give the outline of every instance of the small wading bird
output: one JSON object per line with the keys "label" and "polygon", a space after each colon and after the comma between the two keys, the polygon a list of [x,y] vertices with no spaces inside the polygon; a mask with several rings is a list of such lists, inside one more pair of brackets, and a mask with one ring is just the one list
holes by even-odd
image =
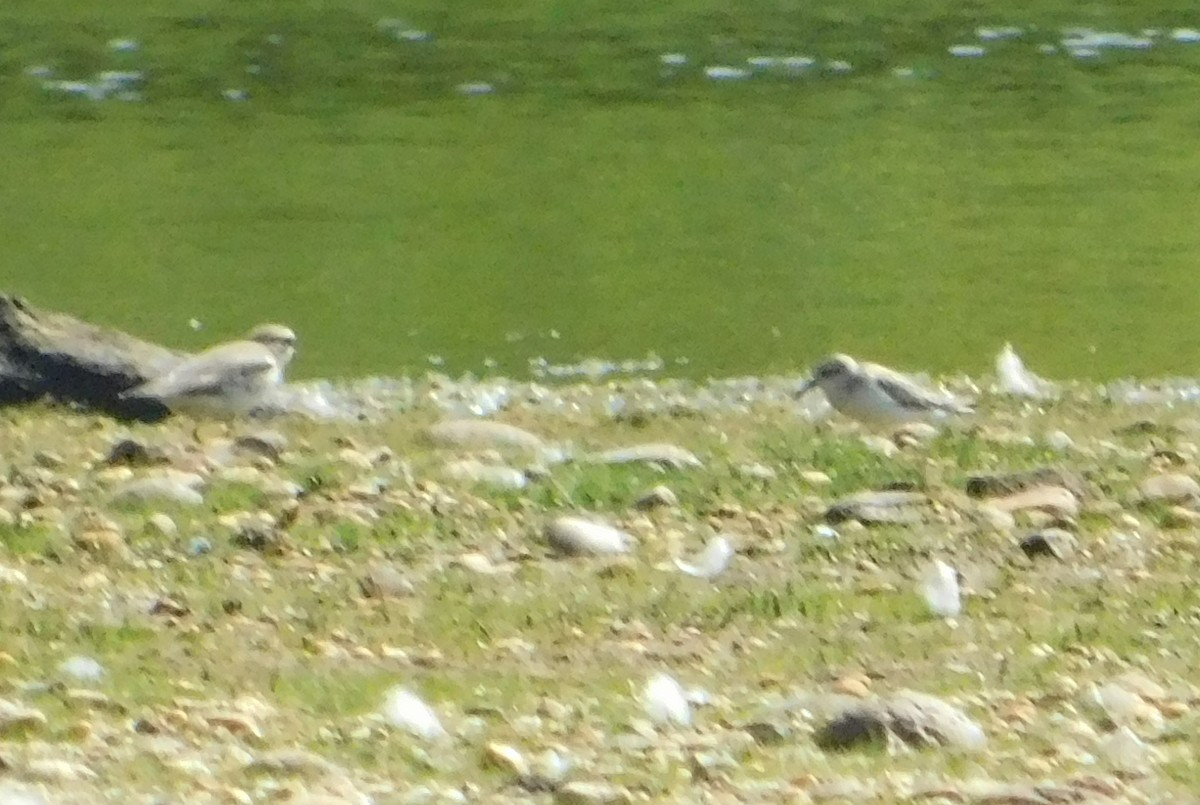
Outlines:
{"label": "small wading bird", "polygon": [[972,414],[972,408],[948,394],[935,392],[923,388],[906,376],[877,364],[858,362],[845,354],[836,354],[826,359],[813,370],[812,376],[794,394],[796,400],[817,386],[822,390],[831,406],[840,413],[868,425],[896,425],[928,418],[940,414]]}
{"label": "small wading bird", "polygon": [[244,340],[226,342],[186,359],[164,374],[122,393],[121,398],[141,398],[158,400],[172,411],[204,416],[236,414],[249,414],[270,400],[271,393],[282,384],[284,371],[295,352],[296,335],[290,328],[277,324],[263,324],[253,329]]}

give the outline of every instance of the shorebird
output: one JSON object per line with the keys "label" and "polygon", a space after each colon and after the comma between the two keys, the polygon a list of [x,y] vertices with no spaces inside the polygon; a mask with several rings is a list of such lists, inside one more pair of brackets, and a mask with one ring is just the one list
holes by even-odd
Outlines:
{"label": "shorebird", "polygon": [[158,400],[173,412],[183,412],[206,416],[228,414],[249,414],[269,400],[271,392],[283,383],[283,372],[295,353],[296,335],[290,328],[277,324],[263,324],[254,328],[244,339],[220,344],[184,360],[164,374],[122,393],[122,398],[148,398]]}
{"label": "shorebird", "polygon": [[840,413],[868,425],[895,425],[925,419],[938,414],[964,414],[973,412],[971,408],[946,393],[933,392],[920,386],[911,379],[895,371],[873,363],[859,363],[848,355],[836,354],[826,359],[813,370],[812,376],[793,395],[798,399],[816,386],[822,390],[831,406]]}

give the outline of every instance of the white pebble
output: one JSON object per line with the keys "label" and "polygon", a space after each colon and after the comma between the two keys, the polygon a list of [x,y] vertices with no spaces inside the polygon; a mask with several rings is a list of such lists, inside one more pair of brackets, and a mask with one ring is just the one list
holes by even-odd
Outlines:
{"label": "white pebble", "polygon": [[382,712],[389,724],[422,739],[431,740],[445,736],[446,732],[435,712],[422,700],[412,692],[402,687],[391,688],[386,697]]}
{"label": "white pebble", "polygon": [[956,569],[941,560],[935,560],[922,572],[921,588],[923,596],[931,611],[939,617],[948,618],[957,617],[962,612],[961,595]]}
{"label": "white pebble", "polygon": [[90,682],[100,681],[105,674],[105,670],[101,664],[93,658],[81,655],[75,655],[63,661],[59,667],[59,671],[64,675],[79,681]]}
{"label": "white pebble", "polygon": [[1200,42],[1200,30],[1185,28],[1178,28],[1171,31],[1170,36],[1172,40],[1182,43],[1195,43]]}
{"label": "white pebble", "polygon": [[735,552],[732,543],[728,538],[719,535],[712,538],[702,552],[691,563],[675,557],[674,562],[679,570],[688,575],[704,579],[712,579],[719,575],[727,569]]}
{"label": "white pebble", "polygon": [[460,94],[471,96],[477,96],[489,94],[494,92],[494,86],[486,82],[466,82],[456,86],[456,91]]}
{"label": "white pebble", "polygon": [[565,516],[554,519],[546,528],[547,538],[552,547],[563,553],[571,555],[589,555],[622,554],[631,551],[634,544],[632,539],[628,534],[605,524],[574,516]]}
{"label": "white pebble", "polygon": [[750,77],[750,71],[743,68],[719,65],[715,66],[706,66],[704,69],[705,76],[711,80],[723,81],[728,80],[741,80]]}
{"label": "white pebble", "polygon": [[948,52],[955,57],[974,58],[981,57],[986,55],[986,49],[980,46],[974,45],[953,45],[948,48]]}
{"label": "white pebble", "polygon": [[660,63],[666,66],[675,67],[686,65],[689,60],[685,54],[679,53],[665,53],[659,56]]}
{"label": "white pebble", "polygon": [[641,701],[646,714],[651,721],[660,726],[672,726],[687,727],[691,725],[691,709],[686,693],[678,681],[666,673],[659,673],[650,679],[643,690]]}

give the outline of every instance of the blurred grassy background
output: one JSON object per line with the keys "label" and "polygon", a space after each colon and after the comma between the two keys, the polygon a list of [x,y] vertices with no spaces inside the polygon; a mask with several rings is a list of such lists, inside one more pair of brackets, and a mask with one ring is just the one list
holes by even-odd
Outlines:
{"label": "blurred grassy background", "polygon": [[[272,2],[85,3],[80,0],[7,0],[0,8],[0,237],[5,246],[4,288],[51,306],[183,347],[198,347],[267,319],[284,319],[302,334],[298,375],[419,372],[436,353],[451,371],[480,370],[485,356],[521,375],[529,358],[665,356],[672,374],[798,372],[825,351],[848,351],[913,368],[981,372],[1008,338],[1042,374],[1077,377],[1197,373],[1200,150],[1200,47],[1159,38],[1154,48],[1083,59],[1038,53],[1067,24],[1126,31],[1200,24],[1191,3],[888,3],[670,2],[651,4],[533,0],[500,3]],[[47,93],[28,68],[52,67],[54,78],[87,79],[102,70],[140,70],[146,75],[139,103]],[[776,72],[724,84],[703,77],[704,64],[743,65],[749,56],[798,54],[853,64],[845,76],[817,66],[796,77]],[[983,59],[953,58],[947,46],[974,43],[982,26],[1024,26],[1022,38],[991,44]],[[399,41],[387,17],[432,34],[428,41]],[[469,98],[454,89],[463,82],[489,82],[495,93]],[[688,66],[666,71],[658,59],[666,51],[688,54]],[[139,43],[130,53],[108,47],[118,37]],[[227,88],[249,93],[244,103],[224,99]]]}

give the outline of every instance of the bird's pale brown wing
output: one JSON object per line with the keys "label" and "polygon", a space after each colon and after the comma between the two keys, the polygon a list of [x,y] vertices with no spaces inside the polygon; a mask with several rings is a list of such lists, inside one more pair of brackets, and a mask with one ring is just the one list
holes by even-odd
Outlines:
{"label": "bird's pale brown wing", "polygon": [[269,350],[256,344],[238,342],[215,347],[183,362],[164,375],[139,386],[129,392],[125,396],[167,399],[185,396],[202,396],[219,394],[230,387],[245,384],[255,377],[271,371],[275,366],[275,360]]}
{"label": "bird's pale brown wing", "polygon": [[907,376],[878,364],[865,364],[864,367],[886,392],[904,408],[919,410],[932,408],[955,413],[972,413],[972,408],[947,394],[935,393],[923,387]]}

